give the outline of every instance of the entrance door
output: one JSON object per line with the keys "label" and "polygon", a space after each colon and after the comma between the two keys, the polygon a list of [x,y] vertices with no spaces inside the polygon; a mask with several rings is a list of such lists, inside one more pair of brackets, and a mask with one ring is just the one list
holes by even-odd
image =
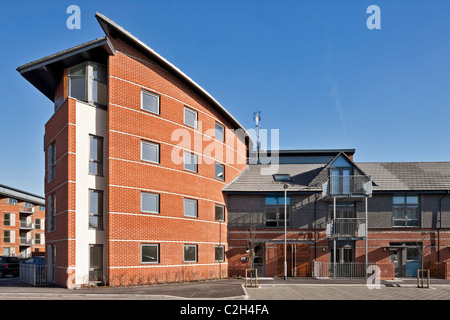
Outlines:
{"label": "entrance door", "polygon": [[265,248],[264,244],[258,244],[254,247],[253,264],[252,268],[256,269],[258,277],[260,277],[264,276],[264,254]]}
{"label": "entrance door", "polygon": [[402,262],[401,264],[402,258],[401,259],[402,254],[402,250],[396,249],[391,249],[390,252],[390,256],[389,260],[394,264],[394,276],[397,277],[401,277],[403,276],[402,269]]}
{"label": "entrance door", "polygon": [[[310,248],[309,244],[287,244],[286,253],[287,274],[285,275],[288,277],[308,277],[310,274]],[[278,269],[277,276],[284,277],[284,244],[277,245],[278,257]]]}

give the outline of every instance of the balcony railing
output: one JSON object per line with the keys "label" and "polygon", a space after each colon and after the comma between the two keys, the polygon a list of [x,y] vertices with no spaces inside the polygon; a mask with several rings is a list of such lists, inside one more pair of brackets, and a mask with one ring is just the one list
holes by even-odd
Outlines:
{"label": "balcony railing", "polygon": [[370,177],[363,175],[346,175],[342,176],[330,176],[327,181],[323,185],[323,197],[340,197],[344,198],[359,197],[364,197],[371,196],[372,192],[372,181]]}
{"label": "balcony railing", "polygon": [[33,229],[34,226],[32,222],[26,221],[21,220],[20,223],[20,228],[25,229]]}
{"label": "balcony railing", "polygon": [[19,211],[22,213],[34,213],[35,209],[34,207],[24,206],[26,205],[20,205],[19,207]]}
{"label": "balcony railing", "polygon": [[365,219],[357,218],[337,218],[330,221],[327,225],[326,231],[327,237],[366,237],[366,224]]}
{"label": "balcony railing", "polygon": [[20,239],[20,245],[26,245],[31,246],[33,244],[33,240],[32,238],[28,238],[24,236],[21,236]]}

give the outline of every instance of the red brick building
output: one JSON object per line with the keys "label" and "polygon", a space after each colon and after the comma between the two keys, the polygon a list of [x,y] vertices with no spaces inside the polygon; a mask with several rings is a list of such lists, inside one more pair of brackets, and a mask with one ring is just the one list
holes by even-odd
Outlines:
{"label": "red brick building", "polygon": [[43,198],[34,194],[4,185],[0,185],[0,255],[7,256],[16,256],[23,259],[38,255],[44,255],[45,251],[45,202]]}
{"label": "red brick building", "polygon": [[222,188],[239,174],[246,166],[247,147],[242,126],[208,93],[182,72],[131,34],[101,14],[96,14],[97,18],[106,36],[32,62],[18,68],[19,72],[54,103],[55,112],[45,126],[47,226],[46,237],[49,278],[59,285],[71,287],[97,283],[124,285],[226,277],[228,273],[227,258],[227,216]]}

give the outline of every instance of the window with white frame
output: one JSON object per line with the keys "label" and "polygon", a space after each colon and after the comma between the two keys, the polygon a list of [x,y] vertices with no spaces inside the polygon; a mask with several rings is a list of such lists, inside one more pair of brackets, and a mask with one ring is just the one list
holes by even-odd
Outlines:
{"label": "window with white frame", "polygon": [[184,198],[184,216],[187,217],[193,217],[197,218],[198,216],[198,204],[197,200],[193,199]]}
{"label": "window with white frame", "polygon": [[87,102],[94,105],[103,106],[107,106],[107,74],[105,66],[94,62],[86,62],[70,68],[68,73],[69,83],[69,96],[78,100]]}
{"label": "window with white frame", "polygon": [[215,137],[217,140],[224,141],[225,139],[225,127],[221,124],[217,122],[215,124]]}
{"label": "window with white frame", "polygon": [[215,220],[218,221],[224,221],[225,219],[225,207],[223,205],[215,204]]}
{"label": "window with white frame", "polygon": [[145,90],[141,90],[141,109],[149,112],[155,114],[159,115],[160,113],[160,96],[154,93]]}
{"label": "window with white frame", "polygon": [[159,151],[160,145],[158,144],[147,141],[141,140],[141,160],[144,161],[159,164]]}
{"label": "window with white frame", "polygon": [[194,154],[187,151],[184,151],[184,169],[188,171],[190,171],[196,173],[198,172],[198,159],[197,155]]}
{"label": "window with white frame", "polygon": [[215,163],[215,177],[216,179],[224,181],[225,179],[225,167],[224,165],[219,163]]}
{"label": "window with white frame", "polygon": [[198,115],[197,111],[187,107],[185,107],[184,110],[184,124],[191,127],[196,129],[197,127]]}
{"label": "window with white frame", "polygon": [[141,212],[148,213],[159,213],[159,194],[150,193],[146,192],[141,192]]}

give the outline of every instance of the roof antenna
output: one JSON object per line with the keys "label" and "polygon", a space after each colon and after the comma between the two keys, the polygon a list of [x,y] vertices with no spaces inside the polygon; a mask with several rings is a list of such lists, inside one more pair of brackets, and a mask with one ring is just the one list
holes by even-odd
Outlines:
{"label": "roof antenna", "polygon": [[256,149],[257,153],[259,153],[261,145],[259,137],[259,123],[261,120],[261,111],[258,111],[253,113],[253,120],[255,121],[256,133]]}

